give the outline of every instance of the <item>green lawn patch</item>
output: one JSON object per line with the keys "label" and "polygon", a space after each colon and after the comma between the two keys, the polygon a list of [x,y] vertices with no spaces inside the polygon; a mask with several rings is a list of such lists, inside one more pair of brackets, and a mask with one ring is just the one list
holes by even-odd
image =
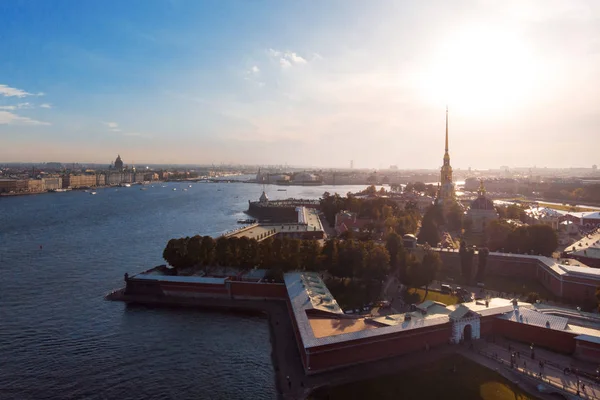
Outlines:
{"label": "green lawn patch", "polygon": [[409,289],[405,296],[405,302],[412,304],[417,304],[427,300],[435,301],[449,305],[457,304],[459,301],[458,297],[450,294],[444,294],[440,292],[429,290],[426,297],[425,294],[425,289]]}
{"label": "green lawn patch", "polygon": [[332,387],[319,388],[310,395],[309,399],[317,400],[380,399],[386,400],[407,399],[431,400],[446,399],[516,400],[522,400],[535,399],[499,374],[459,355],[452,355],[428,365],[394,374]]}

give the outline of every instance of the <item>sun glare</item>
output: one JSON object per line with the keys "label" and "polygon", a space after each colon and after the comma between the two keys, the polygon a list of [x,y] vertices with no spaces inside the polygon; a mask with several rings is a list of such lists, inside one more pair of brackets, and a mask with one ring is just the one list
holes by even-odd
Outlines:
{"label": "sun glare", "polygon": [[427,102],[438,104],[449,104],[454,110],[471,115],[483,114],[488,115],[498,114],[517,109],[530,101],[533,92],[537,67],[534,59],[524,43],[514,34],[489,30],[484,27],[467,29],[443,42],[432,58],[430,68],[421,73],[420,91]]}

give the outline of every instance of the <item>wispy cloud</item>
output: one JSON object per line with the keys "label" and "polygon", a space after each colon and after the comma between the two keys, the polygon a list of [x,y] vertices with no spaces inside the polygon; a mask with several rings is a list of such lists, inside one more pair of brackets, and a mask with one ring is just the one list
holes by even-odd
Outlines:
{"label": "wispy cloud", "polygon": [[52,107],[52,105],[48,103],[44,103],[40,105],[40,109],[41,108],[51,109]]}
{"label": "wispy cloud", "polygon": [[279,65],[283,68],[287,68],[291,67],[295,65],[300,65],[307,64],[307,60],[295,52],[289,51],[280,51],[271,48],[267,50],[267,55],[273,60],[278,61]]}
{"label": "wispy cloud", "polygon": [[42,96],[44,95],[43,91],[36,94],[30,93],[26,91],[8,86],[4,84],[0,84],[0,95],[4,96],[5,97],[16,97],[20,98],[30,96]]}
{"label": "wispy cloud", "polygon": [[26,117],[20,116],[11,112],[7,111],[0,111],[0,125],[28,125],[32,126],[51,125],[50,123],[36,120]]}
{"label": "wispy cloud", "polygon": [[244,71],[244,78],[245,80],[253,83],[261,87],[265,85],[265,83],[260,79],[261,71],[258,65],[254,65],[248,69]]}
{"label": "wispy cloud", "polygon": [[103,122],[104,125],[108,127],[109,131],[114,132],[121,132],[121,130],[119,127],[118,123],[114,122]]}
{"label": "wispy cloud", "polygon": [[120,125],[118,123],[114,122],[103,122],[102,124],[106,126],[110,132],[117,133],[118,133],[124,136],[139,137],[150,137],[150,135],[134,131],[129,131],[121,129]]}
{"label": "wispy cloud", "polygon": [[0,106],[0,110],[8,110],[27,109],[33,109],[34,107],[34,105],[30,103],[26,102],[27,103],[19,103],[15,105]]}

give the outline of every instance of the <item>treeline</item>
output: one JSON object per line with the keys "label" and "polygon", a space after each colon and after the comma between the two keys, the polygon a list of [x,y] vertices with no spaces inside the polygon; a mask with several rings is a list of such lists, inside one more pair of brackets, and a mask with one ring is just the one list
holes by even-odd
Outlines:
{"label": "treeline", "polygon": [[247,269],[256,267],[271,270],[275,276],[280,277],[282,273],[294,270],[327,271],[335,277],[357,279],[383,279],[390,270],[390,255],[386,247],[378,245],[371,241],[345,240],[347,241],[329,240],[322,248],[317,241],[286,238],[270,238],[259,242],[254,239],[221,237],[215,240],[209,236],[196,236],[170,240],[163,252],[163,258],[177,271],[191,268],[206,269],[215,266],[237,267]]}
{"label": "treeline", "polygon": [[548,188],[543,189],[544,198],[560,200],[567,202],[574,202],[578,201],[591,202],[595,203],[600,202],[600,184],[596,184],[581,186],[577,184],[550,184]]}
{"label": "treeline", "polygon": [[387,238],[384,246],[371,241],[345,240],[330,239],[322,247],[317,241],[286,238],[270,238],[259,242],[254,239],[221,237],[216,240],[209,236],[198,236],[175,239],[169,241],[163,252],[163,258],[174,268],[176,273],[191,269],[208,269],[215,266],[232,267],[247,269],[256,267],[270,270],[269,276],[275,279],[281,279],[283,273],[294,270],[325,271],[338,278],[348,278],[354,280],[384,280],[389,273],[395,274],[403,284],[419,286],[428,285],[434,278],[440,265],[439,254],[426,250],[424,257],[420,260],[405,249],[400,235],[391,232]]}
{"label": "treeline", "polygon": [[558,235],[551,226],[546,225],[516,226],[505,221],[499,220],[494,220],[487,225],[485,233],[489,249],[492,251],[501,251],[510,253],[529,254],[551,256],[558,246]]}
{"label": "treeline", "polygon": [[365,227],[365,231],[369,235],[363,235],[362,239],[369,240],[373,239],[375,233],[385,233],[394,232],[402,235],[406,233],[415,233],[421,217],[416,204],[412,202],[407,203],[405,207],[401,208],[395,200],[379,197],[371,199],[364,199],[358,198],[349,192],[344,198],[338,194],[332,195],[326,191],[320,201],[321,209],[330,225],[334,227],[336,214],[342,211],[348,211],[357,213],[358,218],[371,219],[373,222]]}

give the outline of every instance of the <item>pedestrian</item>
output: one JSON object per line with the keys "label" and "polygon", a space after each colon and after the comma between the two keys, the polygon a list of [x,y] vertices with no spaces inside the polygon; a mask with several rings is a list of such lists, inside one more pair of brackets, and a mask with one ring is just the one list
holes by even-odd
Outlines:
{"label": "pedestrian", "polygon": [[517,358],[520,359],[520,353],[521,352],[517,351]]}
{"label": "pedestrian", "polygon": [[512,348],[510,342],[508,346],[508,351],[511,352]]}
{"label": "pedestrian", "polygon": [[527,367],[526,361],[524,361],[524,369],[528,368]]}
{"label": "pedestrian", "polygon": [[583,392],[585,393],[585,383],[582,383],[581,386]]}

